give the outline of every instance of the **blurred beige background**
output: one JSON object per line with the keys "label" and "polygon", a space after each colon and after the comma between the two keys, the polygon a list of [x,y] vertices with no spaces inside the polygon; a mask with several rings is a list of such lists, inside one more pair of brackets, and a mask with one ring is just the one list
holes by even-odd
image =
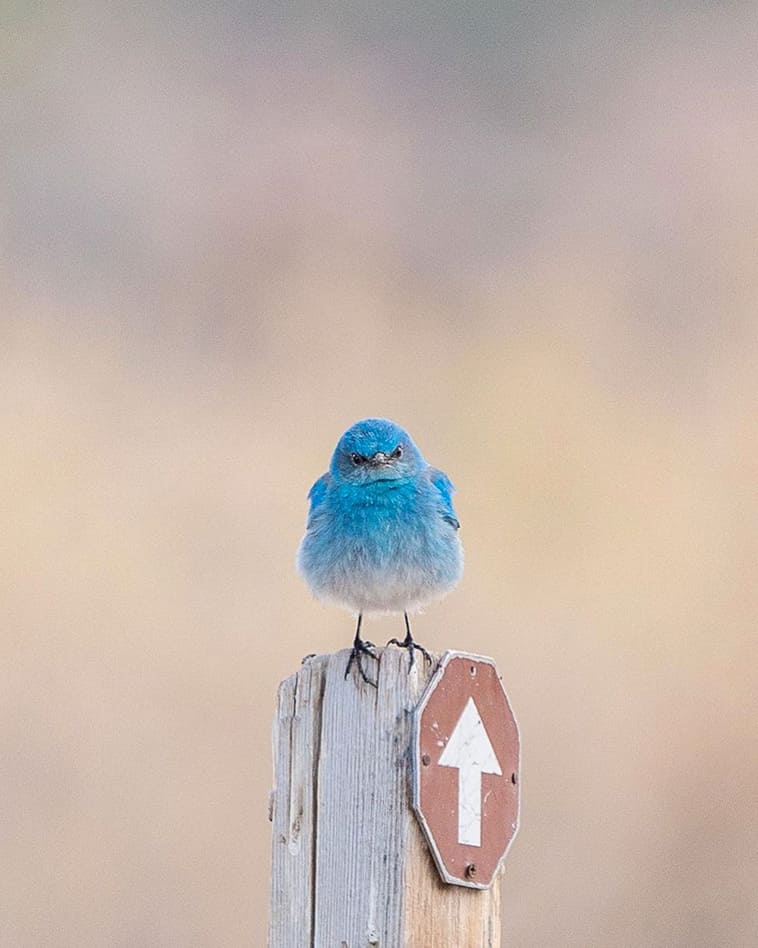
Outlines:
{"label": "blurred beige background", "polygon": [[[412,4],[244,4],[8,3],[1,38],[0,238],[1,538],[0,613],[0,942],[3,948],[238,948],[265,944],[269,850],[270,724],[276,686],[309,653],[348,645],[352,618],[313,602],[292,568],[311,482],[324,470],[340,431],[365,414],[386,414],[409,428],[428,458],[454,478],[468,570],[458,590],[415,622],[417,637],[431,648],[462,647],[496,657],[519,719],[524,743],[523,826],[504,875],[504,943],[511,948],[748,947],[758,932],[756,533],[758,320],[758,12],[754,4]],[[391,617],[369,628],[376,640],[399,632]]]}

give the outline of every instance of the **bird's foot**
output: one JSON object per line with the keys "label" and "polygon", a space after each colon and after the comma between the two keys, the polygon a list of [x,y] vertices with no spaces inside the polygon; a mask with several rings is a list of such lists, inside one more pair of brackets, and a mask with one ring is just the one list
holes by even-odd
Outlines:
{"label": "bird's foot", "polygon": [[386,645],[395,645],[408,651],[409,657],[409,670],[414,666],[415,650],[419,650],[427,662],[432,663],[432,658],[429,652],[421,645],[414,641],[410,635],[406,635],[406,637],[403,641],[393,638],[388,641]]}
{"label": "bird's foot", "polygon": [[378,684],[366,674],[363,664],[363,656],[366,654],[378,662],[379,658],[372,649],[376,646],[371,642],[356,638],[353,645],[345,671],[344,677],[346,680],[354,662],[363,681],[377,688]]}

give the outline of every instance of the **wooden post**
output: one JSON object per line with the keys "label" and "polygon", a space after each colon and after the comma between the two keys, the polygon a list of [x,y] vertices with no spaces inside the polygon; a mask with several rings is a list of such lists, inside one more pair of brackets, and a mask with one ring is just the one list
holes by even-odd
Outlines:
{"label": "wooden post", "polygon": [[[378,690],[360,681],[354,673],[343,679],[349,651],[314,657],[280,685],[273,731],[275,786],[271,796],[273,829],[269,948],[496,948],[500,947],[499,882],[482,891],[442,883],[411,807],[410,747],[413,711],[433,671],[418,653],[410,674],[405,650],[379,648]],[[377,663],[368,662],[372,674]]]}

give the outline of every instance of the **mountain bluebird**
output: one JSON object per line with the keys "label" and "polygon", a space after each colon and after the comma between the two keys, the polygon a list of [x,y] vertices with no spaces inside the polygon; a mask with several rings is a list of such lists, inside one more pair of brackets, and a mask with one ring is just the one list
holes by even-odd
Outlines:
{"label": "mountain bluebird", "polygon": [[357,628],[345,674],[346,678],[354,661],[363,680],[375,684],[364,672],[363,656],[376,657],[371,643],[360,638],[363,613],[403,612],[406,634],[403,642],[393,638],[389,643],[408,649],[411,666],[416,648],[428,659],[428,653],[412,637],[408,614],[453,589],[462,574],[462,549],[457,533],[459,525],[452,503],[453,485],[445,473],[428,465],[410,436],[391,420],[370,418],[357,422],[342,435],[333,454],[328,472],[315,481],[309,493],[310,508],[305,533],[297,554],[297,567],[316,597],[345,607],[357,614]]}

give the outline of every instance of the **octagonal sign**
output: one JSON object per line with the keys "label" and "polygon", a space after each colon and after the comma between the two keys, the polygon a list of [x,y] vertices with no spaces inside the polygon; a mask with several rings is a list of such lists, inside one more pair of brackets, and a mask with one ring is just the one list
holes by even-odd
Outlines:
{"label": "octagonal sign", "polygon": [[415,712],[413,748],[414,762],[413,806],[444,882],[482,889],[489,887],[516,833],[519,819],[520,747],[518,727],[492,659],[453,651],[445,654]]}

